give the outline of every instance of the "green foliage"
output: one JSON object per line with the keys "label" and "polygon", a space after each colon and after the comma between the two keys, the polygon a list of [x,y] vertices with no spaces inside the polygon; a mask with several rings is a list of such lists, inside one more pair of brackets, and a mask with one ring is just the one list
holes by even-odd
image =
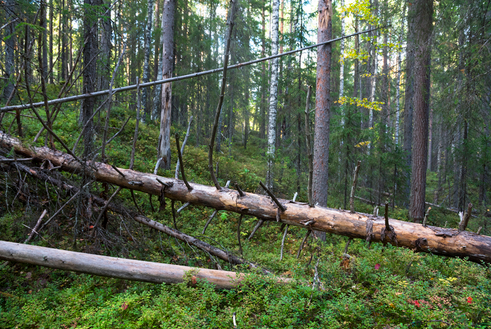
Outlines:
{"label": "green foliage", "polygon": [[[252,273],[235,289],[218,291],[209,282],[198,280],[194,286],[190,275],[183,283],[171,285],[157,285],[82,275],[67,274],[47,269],[37,269],[23,265],[1,269],[2,277],[0,284],[4,286],[15,270],[18,274],[16,280],[19,286],[0,296],[0,326],[36,327],[60,327],[67,326],[107,328],[231,328],[234,312],[238,327],[258,327],[277,328],[294,327],[317,328],[321,327],[338,328],[354,327],[361,328],[385,328],[389,326],[404,328],[466,328],[470,326],[484,328],[491,324],[491,274],[487,268],[458,259],[446,259],[438,256],[414,254],[408,250],[387,246],[375,245],[369,250],[363,241],[354,241],[350,247],[351,258],[347,263],[341,259],[346,239],[332,236],[331,243],[321,246],[323,250],[318,269],[322,290],[311,289],[315,260],[306,265],[310,256],[307,251],[300,261],[295,261],[294,256],[287,253],[285,264],[276,266],[279,274],[292,275],[298,280],[287,284],[278,284],[274,278]],[[39,286],[40,279],[47,276],[52,280],[44,287]],[[258,245],[254,249],[261,253],[266,247]]]}

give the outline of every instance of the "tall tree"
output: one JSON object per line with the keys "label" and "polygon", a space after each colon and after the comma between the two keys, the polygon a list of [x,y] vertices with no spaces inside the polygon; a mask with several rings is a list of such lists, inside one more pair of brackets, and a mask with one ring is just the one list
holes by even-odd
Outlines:
{"label": "tall tree", "polygon": [[[97,84],[97,69],[98,41],[97,37],[98,33],[97,24],[97,6],[101,5],[100,0],[84,0],[84,35],[85,45],[83,51],[84,70],[83,73],[83,93],[86,94],[94,92]],[[95,101],[93,97],[84,100],[83,103],[81,116],[82,124],[87,126],[84,132],[84,157],[89,156],[92,150],[94,132],[93,131],[93,123],[92,117]]]}
{"label": "tall tree", "polygon": [[[316,94],[315,125],[314,151],[313,168],[313,204],[317,203],[324,208],[327,204],[328,188],[328,173],[330,122],[331,98],[330,91],[331,55],[331,44],[318,47],[317,53],[317,71]],[[317,42],[320,43],[332,39],[332,4],[331,0],[319,0],[318,7],[318,35]],[[325,240],[325,234],[318,234]]]}
{"label": "tall tree", "polygon": [[415,40],[414,31],[417,27],[415,25],[417,12],[416,11],[416,7],[410,3],[407,3],[408,9],[408,13],[407,22],[408,26],[407,35],[406,60],[406,67],[405,76],[406,80],[405,91],[404,114],[404,137],[403,148],[406,158],[406,165],[408,169],[405,174],[405,179],[406,195],[410,194],[411,177],[410,174],[412,159],[413,120],[413,105],[414,83],[414,62]]}
{"label": "tall tree", "polygon": [[15,28],[16,12],[15,14],[16,2],[13,0],[7,0],[5,3],[5,11],[6,21],[10,22],[5,29],[5,58],[4,68],[5,72],[4,77],[6,82],[3,89],[3,96],[5,103],[9,98],[14,89],[14,69],[15,63],[14,59],[15,39]]}
{"label": "tall tree", "polygon": [[111,0],[104,0],[102,12],[101,27],[102,30],[100,34],[101,45],[100,46],[101,53],[99,63],[100,67],[99,71],[101,76],[100,77],[100,89],[103,90],[109,89],[111,69],[111,52],[112,46],[111,42],[112,36],[111,8]]}
{"label": "tall tree", "polygon": [[430,71],[431,39],[433,16],[433,0],[416,0],[412,5],[416,13],[412,32],[415,39],[414,68],[414,131],[412,147],[412,166],[411,183],[410,206],[410,216],[414,221],[419,222],[423,220],[425,211],[425,197],[428,144],[429,109],[430,87]]}
{"label": "tall tree", "polygon": [[[148,0],[147,15],[147,19],[145,31],[144,50],[145,54],[144,55],[143,80],[143,82],[148,82],[150,78],[150,65],[151,41],[152,19],[153,14],[154,0]],[[145,121],[149,119],[151,114],[151,107],[147,103],[147,99],[149,92],[149,88],[144,88],[142,92],[142,103],[145,113],[144,119]]]}
{"label": "tall tree", "polygon": [[[342,99],[344,95],[344,77],[345,61],[344,57],[345,43],[345,39],[340,40],[340,79],[339,94],[339,98]],[[341,124],[342,128],[344,128],[345,121],[344,112],[344,107],[342,103],[340,106]],[[344,13],[341,13],[341,36],[344,36],[345,32],[345,24]],[[341,10],[343,10],[344,4],[344,0],[341,0],[340,4],[341,8]]]}
{"label": "tall tree", "polygon": [[[278,92],[278,68],[279,58],[272,59],[271,68],[270,95],[269,108],[268,137],[268,144],[267,157],[268,167],[267,171],[266,184],[269,189],[273,189],[273,170],[275,154],[276,134],[276,120],[277,114]],[[279,7],[280,3],[279,0],[273,0],[272,13],[272,24],[271,28],[272,38],[271,42],[272,46],[271,55],[273,56],[278,54],[279,35]]]}
{"label": "tall tree", "polygon": [[[172,83],[166,83],[162,85],[161,108],[161,113],[160,132],[158,144],[158,158],[161,158],[160,167],[164,169],[170,169],[171,161],[170,136],[171,115],[172,93]],[[162,33],[163,37],[162,48],[162,78],[165,79],[172,77],[173,72],[174,52],[174,26],[175,0],[165,0],[164,4],[162,20]]]}

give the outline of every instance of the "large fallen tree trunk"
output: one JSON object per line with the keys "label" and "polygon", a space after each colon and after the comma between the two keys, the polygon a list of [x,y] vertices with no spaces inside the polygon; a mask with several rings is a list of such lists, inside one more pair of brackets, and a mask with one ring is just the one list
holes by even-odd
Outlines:
{"label": "large fallen tree trunk", "polygon": [[[385,218],[316,206],[310,208],[308,204],[279,199],[285,210],[281,210],[269,197],[246,192],[242,197],[237,191],[225,188],[218,190],[214,187],[191,183],[193,190],[188,190],[183,181],[127,169],[115,168],[109,165],[95,162],[90,165],[93,177],[99,181],[113,184],[126,188],[164,197],[176,200],[257,217],[261,219],[280,222],[314,230],[323,231],[355,238],[367,239],[373,242],[388,242],[390,238],[394,244],[417,251],[455,257],[467,257],[471,261],[491,263],[491,237],[468,232],[429,226],[392,219],[388,220],[396,235],[386,233]],[[16,153],[41,160],[48,160],[63,170],[78,173],[84,172],[83,166],[70,155],[44,147],[25,147],[16,139],[0,131],[0,146],[14,149]]]}
{"label": "large fallen tree trunk", "polygon": [[[65,270],[116,278],[156,283],[178,283],[183,282],[186,272],[192,271],[192,275],[196,280],[203,279],[213,284],[218,288],[230,289],[237,286],[244,278],[244,274],[222,270],[200,269],[184,266],[151,262],[104,256],[83,253],[16,243],[3,241],[0,241],[0,259],[10,261],[30,264]],[[288,282],[292,279],[278,278],[278,282]]]}

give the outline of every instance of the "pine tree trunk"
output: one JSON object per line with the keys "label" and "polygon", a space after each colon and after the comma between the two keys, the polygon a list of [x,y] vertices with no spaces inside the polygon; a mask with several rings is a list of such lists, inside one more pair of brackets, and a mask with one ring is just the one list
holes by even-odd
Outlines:
{"label": "pine tree trunk", "polygon": [[[84,0],[84,38],[86,42],[83,52],[84,65],[83,82],[83,93],[89,93],[94,92],[97,80],[97,69],[98,41],[97,37],[98,33],[97,24],[97,16],[95,11],[100,4],[99,0]],[[81,119],[82,117],[82,125],[88,125],[84,132],[84,151],[83,156],[84,158],[89,157],[92,151],[94,134],[93,127],[93,119],[91,118],[93,111],[95,102],[95,98],[86,98],[83,102]]]}
{"label": "pine tree trunk", "polygon": [[[408,26],[407,37],[406,60],[406,70],[405,72],[406,80],[404,110],[404,140],[403,147],[406,158],[406,166],[411,169],[412,157],[413,127],[413,107],[414,99],[413,101],[414,89],[414,60],[415,42],[413,34],[415,27],[416,14],[415,5],[408,5],[408,18],[407,22]],[[405,174],[405,183],[406,195],[410,195],[411,177],[411,172],[410,169]]]}
{"label": "pine tree trunk", "polygon": [[414,132],[412,148],[413,153],[412,164],[410,206],[410,217],[416,222],[422,222],[425,212],[425,201],[426,175],[428,152],[428,125],[430,90],[430,66],[432,21],[433,7],[433,0],[418,0],[413,3],[417,15],[415,21],[413,33],[416,39],[416,44],[414,76]]}
{"label": "pine tree trunk", "polygon": [[[331,109],[330,96],[331,51],[331,44],[318,47],[317,53],[317,72],[316,95],[315,124],[314,152],[313,167],[313,203],[318,204],[323,207],[327,206],[328,186],[328,167],[329,155],[330,113]],[[318,43],[332,39],[332,14],[333,10],[331,0],[319,0],[318,7]],[[321,233],[316,235],[325,241],[325,234]]]}

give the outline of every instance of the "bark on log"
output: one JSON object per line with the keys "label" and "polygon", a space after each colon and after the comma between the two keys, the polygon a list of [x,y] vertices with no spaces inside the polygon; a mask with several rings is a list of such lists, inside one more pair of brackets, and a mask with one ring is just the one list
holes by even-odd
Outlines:
{"label": "bark on log", "polygon": [[[193,270],[193,275],[198,279],[206,280],[216,286],[216,288],[229,289],[236,287],[244,279],[245,274],[227,271],[206,269],[200,269],[184,266],[143,261],[103,256],[36,246],[3,241],[0,241],[0,258],[9,261],[24,263],[59,269],[115,278],[156,283],[178,283],[183,282],[186,272]],[[288,282],[292,280],[278,277],[278,282]]]}
{"label": "bark on log", "polygon": [[[237,191],[225,188],[219,191],[214,187],[191,183],[193,190],[189,192],[183,181],[122,168],[118,169],[124,176],[107,164],[94,162],[92,176],[97,180],[159,196],[162,190],[162,186],[157,179],[168,185],[165,189],[165,196],[171,199],[233,212],[254,216],[265,220],[276,221],[277,207],[269,197],[244,192],[245,196],[240,197]],[[397,235],[398,246],[410,248],[418,252],[425,252],[441,255],[456,257],[468,257],[470,261],[491,263],[491,237],[480,235],[470,232],[460,232],[454,229],[448,229],[431,226],[424,227],[420,224],[389,219]],[[381,232],[385,225],[384,218],[365,214],[321,207],[309,207],[307,203],[279,200],[288,209],[280,214],[281,223],[298,226],[319,231],[323,231],[355,238],[365,239],[371,235],[371,242],[381,242]],[[79,173],[83,171],[82,165],[70,155],[43,147],[25,147],[16,139],[0,131],[0,146],[9,149],[13,148],[19,154],[41,160],[48,159],[52,164],[70,172]]]}

